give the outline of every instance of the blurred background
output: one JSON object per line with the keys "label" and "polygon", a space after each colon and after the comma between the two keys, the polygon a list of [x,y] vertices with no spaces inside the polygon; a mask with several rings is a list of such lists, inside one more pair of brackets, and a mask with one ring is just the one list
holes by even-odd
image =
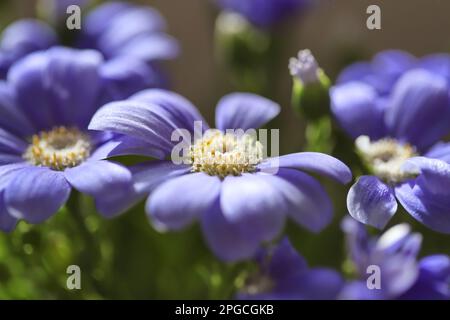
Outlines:
{"label": "blurred background", "polygon": [[[0,298],[23,298],[27,299],[46,298],[135,298],[149,299],[231,298],[249,269],[247,263],[228,265],[216,260],[205,246],[197,226],[179,233],[160,234],[153,230],[146,220],[142,204],[125,215],[111,221],[103,221],[94,213],[89,198],[85,205],[85,218],[90,232],[84,234],[63,210],[47,223],[35,227],[20,222],[17,230],[10,235],[0,234]],[[287,67],[289,58],[295,55],[299,49],[309,48],[330,78],[334,79],[343,67],[356,60],[369,58],[382,49],[402,49],[418,56],[439,52],[450,52],[450,2],[442,0],[323,0],[306,13],[289,18],[276,26],[272,33],[278,43],[278,50],[272,61],[274,67],[270,80],[270,89],[266,95],[280,103],[283,109],[275,125],[280,128],[281,153],[299,152],[304,146],[304,123],[294,113],[290,105],[292,80]],[[209,121],[213,124],[215,104],[224,94],[239,89],[230,79],[227,68],[219,62],[215,50],[214,27],[218,9],[211,0],[142,0],[129,2],[151,5],[159,10],[168,22],[168,32],[181,42],[181,55],[166,65],[172,89],[185,96],[197,106]],[[296,226],[288,226],[287,231],[294,244],[311,264],[345,269],[345,253],[339,223],[345,213],[345,187],[327,184],[335,199],[336,213],[333,224],[318,236]],[[16,19],[35,15],[33,0],[0,0],[0,30]],[[399,213],[395,218],[413,224],[416,230],[426,234],[423,253],[450,253],[449,236],[430,234],[405,214]],[[82,272],[82,290],[68,291],[65,286],[67,275],[64,269],[70,264],[80,265]],[[366,29],[367,7],[373,4],[380,5],[382,14],[382,30],[371,30]]]}

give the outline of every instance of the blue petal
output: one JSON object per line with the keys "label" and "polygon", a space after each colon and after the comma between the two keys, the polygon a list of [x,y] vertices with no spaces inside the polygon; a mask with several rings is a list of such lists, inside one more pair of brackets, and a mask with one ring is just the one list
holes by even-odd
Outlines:
{"label": "blue petal", "polygon": [[267,177],[282,194],[289,208],[288,211],[289,216],[297,223],[304,226],[314,232],[319,232],[331,222],[333,213],[333,207],[330,199],[324,189],[317,180],[302,172],[291,169],[281,169],[275,177],[269,176]]}
{"label": "blue petal", "polygon": [[104,82],[105,91],[103,101],[107,102],[117,100],[125,99],[137,92],[148,88],[161,87],[164,83],[164,79],[160,71],[148,64],[140,60],[129,57],[119,57],[108,61],[100,67],[100,75]]}
{"label": "blue petal", "polygon": [[131,4],[124,2],[116,1],[108,2],[98,6],[87,15],[83,21],[82,34],[83,37],[88,37],[91,41],[102,34],[103,32],[107,30],[113,19],[121,14],[131,7]]}
{"label": "blue petal", "polygon": [[248,237],[264,241],[272,240],[279,234],[283,226],[287,212],[287,204],[284,200],[283,191],[278,189],[276,185],[272,183],[273,176],[268,175],[264,176],[252,174],[246,174],[237,177],[231,176],[227,176],[222,183],[222,188],[220,200],[222,211],[225,219],[234,224],[239,224],[242,230],[246,232]]}
{"label": "blue petal", "polygon": [[6,69],[21,58],[32,52],[46,49],[57,43],[57,36],[53,30],[47,25],[39,20],[31,19],[22,19],[11,24],[5,29],[1,35],[0,49],[7,63]]}
{"label": "blue petal", "polygon": [[73,125],[85,127],[96,108],[100,92],[100,80],[98,68],[102,60],[101,56],[98,52],[89,50],[77,50],[59,47],[55,47],[48,50],[31,54],[13,66],[10,71],[8,78],[16,92],[18,106],[30,119],[37,129],[46,129],[58,125]]}
{"label": "blue petal", "polygon": [[331,156],[322,153],[310,152],[304,152],[300,153],[296,153],[267,159],[257,166],[261,171],[270,172],[275,171],[279,168],[290,168],[313,172],[330,178],[344,184],[349,183],[352,179],[352,174],[349,168],[341,161]]}
{"label": "blue petal", "polygon": [[[268,271],[272,279],[280,279],[284,277],[307,271],[307,265],[305,260],[296,250],[292,245],[288,239],[289,238],[284,238],[275,248],[272,253],[270,257],[270,262]],[[263,264],[266,261],[262,261]]]}
{"label": "blue petal", "polygon": [[258,95],[247,93],[234,93],[225,96],[220,100],[216,108],[216,127],[221,130],[232,129],[240,129],[244,130],[251,129],[257,129],[271,120],[279,114],[280,110],[280,106],[274,102]]}
{"label": "blue petal", "polygon": [[386,122],[393,136],[411,143],[421,150],[428,148],[435,143],[443,136],[450,131],[450,104],[448,92],[449,88],[445,79],[440,76],[433,74],[424,70],[413,70],[404,74],[398,81],[394,88],[385,116]]}
{"label": "blue petal", "polygon": [[75,167],[64,170],[65,177],[70,184],[80,192],[90,195],[95,199],[96,207],[101,214],[107,217],[113,217],[123,212],[133,204],[135,198],[132,186],[132,179],[131,172],[123,166],[112,162],[103,160],[99,161],[94,161],[90,160],[83,163]]}
{"label": "blue petal", "polygon": [[102,32],[98,40],[98,47],[108,58],[115,56],[120,48],[126,45],[130,41],[142,35],[151,34],[155,32],[159,32],[164,30],[166,25],[164,18],[156,10],[149,7],[143,7],[133,6],[113,16],[108,26]]}
{"label": "blue petal", "polygon": [[170,161],[163,161],[153,161],[136,165],[130,168],[132,172],[134,186],[135,190],[139,193],[149,193],[151,192],[162,183],[170,179],[186,174],[188,174],[190,170],[190,166],[183,165],[179,165],[175,164]]}
{"label": "blue petal", "polygon": [[169,229],[174,230],[178,230],[183,228],[190,224],[193,220],[203,214],[209,208],[219,195],[221,182],[217,177],[208,175],[203,173],[192,173],[171,179],[157,187],[149,197],[146,206],[146,211],[150,218],[155,220]]}
{"label": "blue petal", "polygon": [[394,195],[394,190],[374,176],[361,176],[349,191],[347,198],[347,207],[351,216],[360,222],[366,224],[373,226],[379,229],[383,229],[387,224],[397,210],[397,202]]}
{"label": "blue petal", "polygon": [[21,109],[17,107],[15,94],[10,86],[6,82],[0,81],[0,127],[12,133],[19,134],[22,136],[29,136],[34,133],[34,129],[28,120],[26,116],[22,113]]}
{"label": "blue petal", "polygon": [[420,185],[413,182],[409,182],[395,188],[395,193],[397,198],[402,205],[411,216],[431,229],[438,232],[446,233],[450,233],[450,204],[449,197],[436,197],[423,190],[423,189]]}
{"label": "blue petal", "polygon": [[92,130],[109,131],[131,137],[140,141],[144,141],[152,144],[166,154],[170,154],[175,143],[171,139],[172,135],[178,128],[176,124],[172,120],[169,114],[156,105],[139,101],[125,100],[126,101],[114,102],[107,104],[97,111],[91,120],[88,128]]}
{"label": "blue petal", "polygon": [[148,89],[140,92],[132,96],[130,99],[136,101],[140,101],[148,103],[155,104],[160,108],[169,114],[173,122],[177,124],[177,127],[187,129],[193,132],[194,130],[194,122],[201,121],[202,123],[203,131],[209,128],[207,123],[194,105],[184,97],[171,91],[159,89]]}
{"label": "blue petal", "polygon": [[384,111],[378,99],[378,95],[374,89],[370,86],[361,82],[350,82],[333,87],[330,92],[331,102],[331,109],[335,118],[336,118],[342,129],[346,131],[352,138],[356,138],[361,135],[367,135],[373,139],[377,139],[383,137],[386,131],[384,124]]}
{"label": "blue petal", "polygon": [[404,294],[399,298],[405,300],[450,300],[450,258],[445,255],[435,255],[423,258],[420,262],[419,277],[415,284]]}
{"label": "blue petal", "polygon": [[371,64],[366,62],[358,62],[354,63],[347,67],[340,73],[336,82],[338,84],[343,84],[349,82],[364,82],[365,79],[373,75],[372,68]]}
{"label": "blue petal", "polygon": [[28,146],[28,145],[25,141],[10,133],[1,128],[0,129],[0,151],[3,152],[8,153],[12,155],[22,155],[25,151]]}
{"label": "blue petal", "polygon": [[433,196],[450,198],[450,164],[441,160],[422,157],[415,157],[407,160],[402,168],[405,172],[420,173],[415,182],[419,185],[423,191]]}
{"label": "blue petal", "polygon": [[6,187],[4,195],[6,206],[11,215],[17,218],[22,218],[31,223],[41,223],[50,217],[62,207],[69,197],[71,189],[64,176],[63,172],[53,171],[44,167],[28,167],[17,172]]}
{"label": "blue petal", "polygon": [[342,276],[335,270],[324,268],[315,268],[306,272],[300,273],[292,277],[287,277],[277,283],[275,291],[282,299],[309,300],[332,300],[336,299],[344,284]]}
{"label": "blue petal", "polygon": [[143,61],[166,60],[170,60],[176,58],[179,53],[179,46],[177,40],[170,36],[162,33],[155,33],[148,35],[143,35],[135,38],[128,42],[117,50],[114,54],[132,57],[135,59],[142,59]]}
{"label": "blue petal", "polygon": [[220,201],[218,198],[209,209],[202,215],[202,230],[207,243],[210,248],[217,257],[225,261],[234,261],[248,259],[254,257],[256,254],[260,245],[260,241],[248,237],[239,224],[232,223],[227,219],[225,218],[220,205]]}
{"label": "blue petal", "polygon": [[14,176],[18,171],[28,167],[31,167],[31,165],[24,161],[19,161],[21,162],[17,162],[3,165],[0,166],[0,191],[4,190],[9,183],[9,182]]}

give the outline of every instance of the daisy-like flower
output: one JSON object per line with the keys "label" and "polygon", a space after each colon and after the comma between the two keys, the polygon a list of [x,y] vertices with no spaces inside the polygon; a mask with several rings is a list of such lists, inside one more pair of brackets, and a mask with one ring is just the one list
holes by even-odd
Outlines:
{"label": "daisy-like flower", "polygon": [[78,50],[59,47],[30,54],[11,68],[6,82],[0,80],[0,230],[11,231],[19,218],[32,223],[40,223],[52,216],[68,200],[72,187],[94,198],[98,210],[104,215],[110,217],[116,215],[122,210],[120,198],[132,189],[130,171],[121,165],[103,159],[117,143],[112,140],[112,135],[107,133],[89,132],[87,126],[93,113],[99,108],[105,86],[100,70],[104,60],[96,50]]}
{"label": "daisy-like flower", "polygon": [[248,0],[244,1],[240,0],[215,0],[221,8],[228,11],[239,13],[256,26],[265,28],[270,27],[289,16],[299,11],[304,10],[310,2],[310,0]]}
{"label": "daisy-like flower", "polygon": [[[417,233],[412,233],[408,224],[402,224],[392,227],[379,237],[369,237],[364,225],[350,218],[343,220],[342,226],[347,236],[347,245],[351,261],[360,280],[350,281],[344,288],[340,294],[341,299],[430,299],[434,300],[441,299],[450,299],[450,257],[446,255],[434,255],[425,257],[417,262],[417,256],[421,246],[422,236]],[[373,274],[374,266],[379,272],[379,277],[377,287],[368,288],[369,277]]]}
{"label": "daisy-like flower", "polygon": [[259,266],[257,273],[250,276],[237,298],[241,299],[294,300],[325,300],[336,299],[344,284],[342,276],[334,270],[326,268],[309,268],[305,260],[295,249],[286,237],[275,247],[261,250],[258,254],[256,259]]}
{"label": "daisy-like flower", "polygon": [[[89,126],[91,130],[103,130],[122,134],[123,142],[117,147],[127,149],[135,154],[149,155],[163,159],[177,149],[179,139],[171,138],[174,132],[181,136],[190,135],[188,163],[175,163],[170,160],[153,161],[132,168],[137,194],[150,194],[147,201],[146,210],[153,224],[161,229],[176,230],[182,229],[197,219],[201,221],[202,229],[207,242],[216,255],[225,260],[236,260],[252,257],[262,242],[271,240],[279,234],[287,216],[310,230],[318,232],[328,224],[332,217],[332,204],[322,186],[304,171],[309,171],[332,178],[342,183],[351,181],[351,173],[347,166],[333,157],[318,153],[299,153],[265,159],[263,146],[253,135],[248,135],[246,130],[260,127],[276,116],[281,109],[277,104],[267,99],[253,94],[237,93],[225,96],[219,103],[216,110],[216,126],[218,130],[211,131],[195,107],[180,95],[163,90],[152,89],[138,93],[127,100],[104,105],[94,116]],[[201,121],[204,130],[195,138],[195,121]],[[246,133],[240,136],[225,131],[229,129],[241,129]],[[267,173],[277,169],[277,174]]]}
{"label": "daisy-like flower", "polygon": [[[159,64],[160,60],[169,60],[175,58],[178,54],[178,44],[176,40],[165,33],[166,27],[166,22],[159,12],[149,6],[139,6],[124,2],[118,2],[112,1],[99,6],[82,19],[82,25],[73,46],[82,49],[95,49],[101,53],[106,62],[102,67],[103,78],[108,88],[104,102],[111,99],[118,100],[127,98],[134,92],[134,88],[139,85],[141,90],[152,87],[166,87],[167,79]],[[0,79],[5,78],[9,67],[15,62],[29,53],[46,49],[57,44],[58,39],[54,31],[46,24],[37,20],[26,19],[17,21],[6,28],[1,36],[0,49]],[[58,6],[64,5],[58,1]]]}
{"label": "daisy-like flower", "polygon": [[371,174],[361,176],[349,191],[347,202],[350,214],[360,222],[383,229],[397,210],[397,199],[410,215],[428,227],[439,232],[450,233],[450,144],[439,141],[450,132],[450,101],[449,97],[450,65],[450,55],[435,55],[417,59],[406,53],[399,51],[387,51],[377,55],[371,63],[358,63],[343,71],[338,80],[338,84],[331,89],[332,112],[341,126],[355,141],[356,149]]}

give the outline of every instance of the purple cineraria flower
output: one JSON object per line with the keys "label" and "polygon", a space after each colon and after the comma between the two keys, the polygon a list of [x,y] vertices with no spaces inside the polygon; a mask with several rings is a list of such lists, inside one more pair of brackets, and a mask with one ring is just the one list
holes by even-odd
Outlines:
{"label": "purple cineraria flower", "polygon": [[150,62],[161,60],[174,59],[178,54],[178,45],[177,41],[165,33],[166,27],[166,21],[158,11],[149,6],[142,6],[134,5],[126,2],[114,1],[99,6],[89,13],[84,20],[81,30],[80,45],[84,48],[91,48],[99,50],[108,59],[114,58],[120,56],[125,56]]}
{"label": "purple cineraria flower", "polygon": [[[165,33],[166,23],[163,17],[154,9],[148,6],[138,6],[123,2],[109,2],[99,6],[82,19],[82,26],[78,36],[76,47],[86,49],[94,49],[100,52],[106,61],[102,67],[103,79],[109,84],[104,101],[125,99],[134,92],[134,88],[139,85],[141,90],[153,87],[166,87],[167,79],[159,64],[161,60],[174,59],[178,53],[178,45],[177,41]],[[0,79],[5,78],[9,67],[15,62],[29,53],[49,48],[58,42],[57,36],[51,28],[42,22],[34,20],[19,20],[7,28],[3,33],[0,45]]]}
{"label": "purple cineraria flower", "polygon": [[46,24],[37,20],[29,19],[24,19],[13,23],[4,30],[0,37],[0,80],[6,78],[6,75],[11,65],[16,61],[28,54],[35,51],[47,49],[57,43],[57,36],[53,30]]}
{"label": "purple cineraria flower", "polygon": [[325,268],[308,268],[305,260],[295,249],[286,237],[276,247],[269,249],[265,249],[257,255],[257,261],[259,265],[259,269],[257,274],[250,276],[242,291],[236,296],[240,299],[289,300],[327,300],[336,298],[344,285],[344,281],[338,272]]}
{"label": "purple cineraria flower", "polygon": [[[349,282],[340,293],[340,298],[347,299],[450,299],[450,258],[446,255],[432,255],[417,261],[417,256],[420,249],[422,238],[420,234],[412,233],[408,224],[396,225],[379,237],[370,238],[364,225],[350,218],[343,220],[343,228],[347,236],[347,243],[351,261],[355,267],[357,275],[361,280]],[[369,277],[374,271],[375,266],[379,272],[378,284],[374,287],[375,281],[369,287],[368,282],[372,282]]]}
{"label": "purple cineraria flower", "polygon": [[238,13],[244,16],[245,18],[256,26],[265,28],[270,27],[280,21],[296,12],[303,10],[307,7],[311,0],[248,0],[244,1],[240,0],[216,0],[218,4],[222,9]]}
{"label": "purple cineraria flower", "polygon": [[357,151],[372,174],[360,177],[350,190],[347,201],[349,213],[359,221],[383,229],[397,210],[397,201],[417,220],[436,231],[450,234],[450,144],[438,141],[450,132],[450,55],[435,55],[417,59],[402,51],[386,51],[377,55],[371,63],[359,63],[351,66],[340,75],[337,85],[331,89],[332,112],[342,127],[355,141]]}
{"label": "purple cineraria flower", "polygon": [[132,190],[132,177],[130,171],[121,165],[103,159],[118,144],[112,140],[112,134],[107,133],[89,132],[87,126],[93,113],[97,110],[103,97],[105,83],[102,78],[101,68],[104,60],[96,50],[78,50],[60,47],[53,48],[31,54],[12,66],[7,81],[0,81],[0,230],[11,231],[19,218],[32,223],[40,223],[54,214],[67,201],[72,188],[94,197],[97,208],[102,214],[109,217],[117,214],[123,209],[121,197]]}
{"label": "purple cineraria flower", "polygon": [[[216,130],[211,130],[193,105],[181,96],[164,90],[150,89],[134,95],[127,100],[106,105],[95,114],[90,124],[89,129],[110,131],[123,135],[123,141],[116,147],[120,152],[153,156],[161,159],[177,153],[179,138],[188,136],[184,163],[167,160],[154,161],[132,168],[137,195],[150,194],[147,201],[146,210],[153,224],[162,229],[177,230],[182,229],[197,219],[201,221],[204,235],[211,249],[223,260],[234,260],[253,257],[261,242],[272,240],[280,232],[287,216],[313,231],[321,231],[332,219],[332,204],[322,186],[304,171],[309,171],[330,177],[342,183],[351,181],[351,173],[347,166],[333,157],[318,153],[299,153],[263,159],[264,147],[256,137],[246,132],[263,125],[279,114],[280,108],[275,102],[253,94],[237,93],[225,96],[219,103],[216,110]],[[240,129],[246,134],[235,134]]]}

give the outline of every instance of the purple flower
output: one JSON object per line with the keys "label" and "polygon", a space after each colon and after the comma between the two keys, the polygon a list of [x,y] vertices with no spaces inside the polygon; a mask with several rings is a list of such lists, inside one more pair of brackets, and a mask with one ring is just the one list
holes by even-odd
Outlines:
{"label": "purple flower", "polygon": [[[118,99],[125,99],[136,91],[129,89],[138,86],[142,89],[154,87],[163,87],[167,86],[167,80],[158,63],[159,61],[176,58],[178,51],[178,45],[177,41],[165,33],[166,23],[163,17],[154,9],[148,6],[139,6],[121,2],[109,2],[99,6],[82,19],[83,24],[75,46],[79,48],[98,50],[107,61],[102,68],[104,81],[108,82],[108,90],[105,100]],[[0,79],[4,79],[10,66],[21,58],[30,53],[48,48],[57,44],[58,40],[53,30],[45,24],[36,20],[19,20],[7,28],[3,33],[0,45]]]}
{"label": "purple flower", "polygon": [[149,6],[142,6],[134,5],[126,2],[112,1],[99,6],[88,14],[84,20],[81,30],[80,44],[83,48],[98,49],[107,59],[111,59],[120,56],[130,57],[148,62],[171,59],[175,58],[178,54],[178,45],[177,41],[165,33],[166,27],[166,21],[158,11]]}
{"label": "purple flower", "polygon": [[97,110],[103,97],[103,92],[106,88],[102,75],[103,59],[97,51],[89,50],[78,50],[58,47],[30,54],[12,67],[5,82],[0,80],[0,230],[11,231],[19,218],[32,223],[40,223],[52,216],[68,200],[72,187],[95,198],[97,208],[104,216],[111,217],[123,210],[121,197],[132,191],[131,172],[121,165],[103,159],[117,144],[110,133],[88,132],[87,126],[93,113]]}
{"label": "purple flower", "polygon": [[267,28],[282,20],[290,15],[303,9],[309,4],[310,0],[248,0],[244,1],[240,0],[216,0],[218,4],[222,9],[238,13],[246,17],[250,22],[259,27]]}
{"label": "purple flower", "polygon": [[332,112],[344,130],[354,139],[358,152],[371,174],[360,177],[350,190],[347,201],[349,213],[359,221],[383,229],[397,210],[397,200],[414,218],[433,230],[450,234],[450,144],[438,141],[450,132],[450,102],[449,98],[450,64],[450,55],[435,55],[417,59],[402,51],[386,51],[377,55],[371,63],[357,63],[344,70],[338,80],[338,84],[331,90]]}
{"label": "purple flower", "polygon": [[[323,229],[332,219],[332,204],[322,186],[304,171],[309,171],[330,177],[342,183],[351,181],[351,172],[342,162],[326,154],[304,152],[266,159],[261,158],[263,146],[256,138],[246,133],[239,136],[233,133],[223,134],[228,129],[239,129],[246,130],[260,127],[275,117],[281,108],[272,101],[253,94],[237,93],[225,96],[219,103],[216,110],[216,130],[211,131],[195,107],[180,95],[163,90],[151,89],[136,94],[127,100],[106,105],[95,114],[89,126],[93,130],[104,130],[123,135],[123,140],[112,153],[147,155],[163,159],[172,153],[179,144],[171,135],[176,132],[181,137],[195,135],[195,121],[201,121],[203,129],[195,139],[188,139],[188,163],[176,164],[169,160],[152,161],[132,168],[137,194],[150,194],[147,201],[146,210],[153,224],[160,229],[178,230],[186,227],[195,220],[200,220],[205,238],[216,255],[225,260],[237,260],[254,256],[261,242],[272,240],[281,230],[287,216],[310,230],[317,232]],[[280,168],[276,174],[267,173]]]}
{"label": "purple flower", "polygon": [[47,49],[57,43],[57,37],[53,30],[46,24],[37,20],[29,19],[24,19],[13,23],[4,30],[0,37],[0,80],[6,78],[6,75],[11,65],[16,61],[28,54],[35,51]]}
{"label": "purple flower", "polygon": [[[422,238],[420,234],[411,232],[410,227],[406,224],[396,225],[379,237],[369,237],[364,225],[350,218],[346,218],[343,222],[343,228],[347,235],[347,242],[350,258],[355,267],[357,276],[361,279],[350,282],[346,285],[340,294],[340,298],[347,299],[450,299],[450,258],[446,255],[437,255],[429,256],[417,261],[417,256],[420,249]],[[372,272],[368,267],[376,266],[380,272],[379,284],[378,288],[369,289],[367,283]]]}
{"label": "purple flower", "polygon": [[258,273],[254,275],[250,276],[242,291],[236,296],[240,299],[285,300],[324,300],[335,299],[343,286],[344,282],[341,276],[334,270],[323,268],[308,268],[305,260],[295,249],[286,237],[276,247],[262,250],[258,255],[257,260],[259,267]]}

